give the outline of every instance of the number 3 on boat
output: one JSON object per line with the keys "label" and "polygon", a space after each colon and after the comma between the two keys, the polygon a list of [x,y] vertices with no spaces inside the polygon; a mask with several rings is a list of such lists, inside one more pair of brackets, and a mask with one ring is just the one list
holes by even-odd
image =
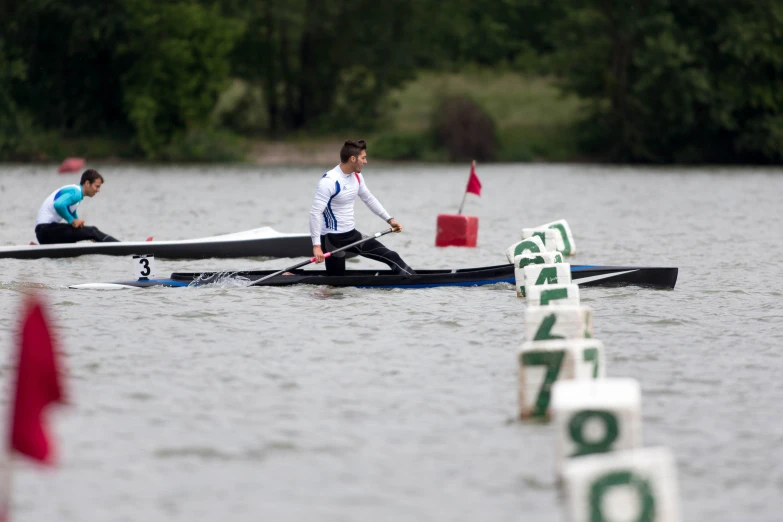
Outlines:
{"label": "number 3 on boat", "polygon": [[134,277],[138,280],[146,280],[155,278],[155,259],[153,255],[133,255],[133,271]]}

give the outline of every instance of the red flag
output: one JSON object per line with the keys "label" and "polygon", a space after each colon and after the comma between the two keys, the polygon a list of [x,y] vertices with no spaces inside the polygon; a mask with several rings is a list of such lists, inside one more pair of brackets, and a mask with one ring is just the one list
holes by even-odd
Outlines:
{"label": "red flag", "polygon": [[30,298],[27,303],[20,337],[17,372],[16,390],[11,421],[11,449],[47,464],[52,464],[55,458],[54,449],[49,439],[44,414],[46,406],[53,402],[62,402],[62,393],[60,385],[57,357],[42,306],[38,299]]}
{"label": "red flag", "polygon": [[473,161],[471,167],[470,176],[467,185],[466,192],[475,194],[480,196],[482,186],[480,181],[478,177],[475,172],[475,161]]}

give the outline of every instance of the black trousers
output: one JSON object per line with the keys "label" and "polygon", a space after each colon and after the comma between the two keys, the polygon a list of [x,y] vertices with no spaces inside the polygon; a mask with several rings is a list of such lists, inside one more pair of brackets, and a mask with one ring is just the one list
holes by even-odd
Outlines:
{"label": "black trousers", "polygon": [[[325,260],[327,275],[345,275],[346,256],[341,254],[350,253],[385,263],[390,267],[394,274],[415,274],[415,271],[408,266],[397,253],[387,248],[376,239],[371,239],[357,246],[329,257]],[[349,232],[321,235],[322,251],[328,252],[360,240],[364,237],[359,231],[353,230]]]}
{"label": "black trousers", "polygon": [[91,226],[84,226],[80,228],[75,228],[66,223],[50,223],[36,225],[35,231],[39,244],[50,244],[73,243],[84,240],[93,240],[97,242],[117,242],[120,241],[102,232],[98,228]]}

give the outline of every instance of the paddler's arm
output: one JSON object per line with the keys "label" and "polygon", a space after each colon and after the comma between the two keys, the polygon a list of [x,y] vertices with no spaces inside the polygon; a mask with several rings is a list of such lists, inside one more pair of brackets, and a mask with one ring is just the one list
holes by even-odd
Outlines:
{"label": "paddler's arm", "polygon": [[320,263],[324,261],[320,238],[321,232],[321,222],[324,218],[323,213],[335,188],[333,182],[327,178],[322,178],[317,187],[311,208],[310,214],[309,225],[313,249],[313,254],[316,259],[316,263]]}
{"label": "paddler's arm", "polygon": [[362,176],[359,187],[358,195],[370,210],[392,226],[393,232],[402,232],[402,227],[385,209],[382,205],[369,190],[363,177]]}
{"label": "paddler's arm", "polygon": [[76,212],[71,213],[69,207],[80,201],[77,197],[75,193],[68,191],[64,191],[54,202],[54,207],[57,213],[69,224],[73,225],[74,221],[79,220],[78,216]]}

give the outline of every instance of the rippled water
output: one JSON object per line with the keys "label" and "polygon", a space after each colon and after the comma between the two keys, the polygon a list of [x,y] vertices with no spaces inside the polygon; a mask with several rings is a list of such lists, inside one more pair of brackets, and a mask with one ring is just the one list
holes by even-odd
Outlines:
{"label": "rippled water", "polygon": [[[95,256],[60,260],[0,260],[0,347],[3,359],[1,386],[8,390],[8,362],[23,292],[32,287],[45,294],[66,354],[70,405],[54,415],[62,463],[55,471],[42,471],[18,458],[14,480],[14,515],[24,521],[361,520],[563,520],[554,479],[554,433],[551,426],[516,421],[517,352],[523,336],[524,305],[508,286],[414,290],[327,289],[321,287],[164,289],[110,292],[68,291],[67,284],[121,280],[132,274],[129,259]],[[467,167],[370,166],[365,174],[370,187],[406,230],[383,240],[415,268],[462,267],[497,264],[523,228],[566,217],[577,239],[577,263],[679,266],[677,289],[591,288],[582,291],[582,301],[595,309],[595,334],[606,344],[608,375],[635,377],[643,386],[644,444],[670,446],[677,458],[684,521],[779,521],[783,507],[783,346],[781,208],[783,170],[693,170],[552,166],[479,166],[483,197],[469,196],[466,212],[480,217],[478,249],[434,248],[436,213],[456,211],[467,176]],[[284,232],[306,232],[309,205],[324,165],[316,168],[98,166],[107,178],[102,193],[79,208],[86,221],[121,239],[178,239],[232,232],[267,225]],[[0,166],[0,245],[30,242],[38,206],[51,191],[79,177],[55,175],[54,168]],[[158,274],[199,269],[280,269],[295,260],[242,260],[158,261]],[[385,227],[358,202],[358,228],[367,234]],[[359,258],[350,267],[377,266]]]}

